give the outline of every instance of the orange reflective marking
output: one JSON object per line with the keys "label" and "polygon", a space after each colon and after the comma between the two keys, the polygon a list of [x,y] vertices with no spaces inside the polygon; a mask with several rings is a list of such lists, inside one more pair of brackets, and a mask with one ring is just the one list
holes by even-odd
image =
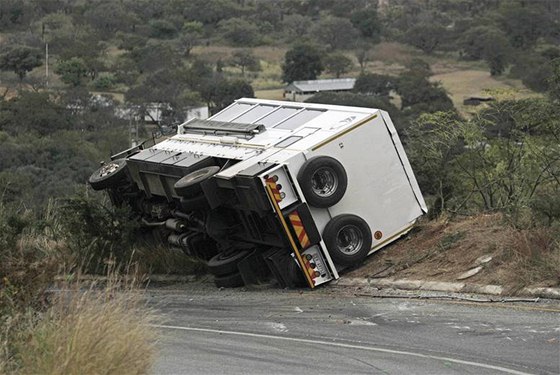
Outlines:
{"label": "orange reflective marking", "polygon": [[290,214],[289,215],[290,222],[291,222],[297,237],[303,249],[310,245],[310,242],[304,227],[303,226],[301,219],[297,211],[295,211]]}
{"label": "orange reflective marking", "polygon": [[[306,263],[302,257],[292,236],[277,201],[273,197],[273,193],[271,188],[267,183],[265,188],[273,206],[278,218],[284,229],[285,233],[287,237],[299,264],[303,268],[307,269]],[[309,273],[304,271],[308,284],[311,288],[315,288],[315,283],[313,278],[309,274]]]}

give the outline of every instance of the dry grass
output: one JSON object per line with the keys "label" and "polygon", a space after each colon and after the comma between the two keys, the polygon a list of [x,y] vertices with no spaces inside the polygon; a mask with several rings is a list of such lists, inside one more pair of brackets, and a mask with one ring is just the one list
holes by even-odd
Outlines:
{"label": "dry grass", "polygon": [[406,65],[411,59],[415,57],[419,57],[423,54],[418,50],[410,46],[403,44],[395,42],[382,42],[375,45],[370,53],[374,60],[380,61],[389,64],[393,64]]}
{"label": "dry grass", "polygon": [[546,228],[538,228],[530,230],[522,230],[514,231],[508,242],[508,246],[504,250],[501,256],[503,262],[512,264],[517,270],[517,283],[511,286],[512,288],[521,287],[545,280],[550,280],[550,283],[560,284],[560,241],[554,237],[552,231]]}
{"label": "dry grass", "polygon": [[284,100],[283,93],[283,89],[271,89],[269,90],[256,90],[255,93],[255,97],[260,99],[277,100]]}
{"label": "dry grass", "polygon": [[497,79],[491,76],[489,72],[481,70],[465,69],[467,70],[457,70],[440,74],[433,75],[430,79],[436,82],[441,82],[442,86],[447,90],[455,106],[461,113],[466,114],[476,111],[482,107],[463,106],[463,100],[467,97],[481,95],[491,95],[498,98],[505,95],[513,99],[519,99],[528,97],[538,95],[524,87],[520,80],[503,78]]}
{"label": "dry grass", "polygon": [[129,287],[123,289],[112,286],[108,286],[101,291],[91,288],[84,292],[77,288],[67,293],[57,295],[51,307],[44,314],[19,316],[18,327],[13,327],[9,336],[3,338],[3,346],[12,347],[12,357],[0,357],[0,373],[43,374],[147,374],[153,362],[155,353],[154,346],[155,334],[149,325],[153,320],[153,314],[141,305],[139,294]]}

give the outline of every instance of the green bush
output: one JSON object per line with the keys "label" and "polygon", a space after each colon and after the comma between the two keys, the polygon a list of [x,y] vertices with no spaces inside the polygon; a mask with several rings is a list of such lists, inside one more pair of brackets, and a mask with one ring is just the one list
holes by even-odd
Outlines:
{"label": "green bush", "polygon": [[112,88],[117,83],[117,79],[111,74],[103,74],[98,77],[93,81],[93,85],[95,89],[100,90],[108,90]]}
{"label": "green bush", "polygon": [[84,194],[61,201],[58,209],[57,216],[66,239],[66,245],[75,257],[75,262],[85,273],[106,274],[108,269],[128,265],[132,258],[135,235],[138,228],[138,222],[132,219],[130,212],[125,208],[116,208],[107,201],[89,197]]}

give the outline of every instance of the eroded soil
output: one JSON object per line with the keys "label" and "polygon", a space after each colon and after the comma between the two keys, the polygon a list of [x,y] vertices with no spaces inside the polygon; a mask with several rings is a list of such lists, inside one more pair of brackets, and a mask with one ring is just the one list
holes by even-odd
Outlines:
{"label": "eroded soil", "polygon": [[480,266],[480,270],[473,275],[462,280],[467,282],[500,285],[511,291],[527,286],[540,286],[551,287],[560,285],[560,247],[549,229],[541,229],[519,230],[507,225],[499,214],[493,214],[452,220],[441,220],[421,223],[402,239],[370,256],[362,266],[346,274],[349,277],[358,277],[375,278],[388,277],[442,281],[458,281],[468,271]]}

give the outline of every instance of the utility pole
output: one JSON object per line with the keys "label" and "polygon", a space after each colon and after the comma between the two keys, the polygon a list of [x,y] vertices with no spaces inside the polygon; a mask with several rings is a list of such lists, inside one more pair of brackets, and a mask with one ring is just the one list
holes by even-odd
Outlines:
{"label": "utility pole", "polygon": [[46,85],[48,88],[49,72],[49,57],[48,42],[45,43],[46,62],[45,66],[46,66],[45,70],[46,74]]}

